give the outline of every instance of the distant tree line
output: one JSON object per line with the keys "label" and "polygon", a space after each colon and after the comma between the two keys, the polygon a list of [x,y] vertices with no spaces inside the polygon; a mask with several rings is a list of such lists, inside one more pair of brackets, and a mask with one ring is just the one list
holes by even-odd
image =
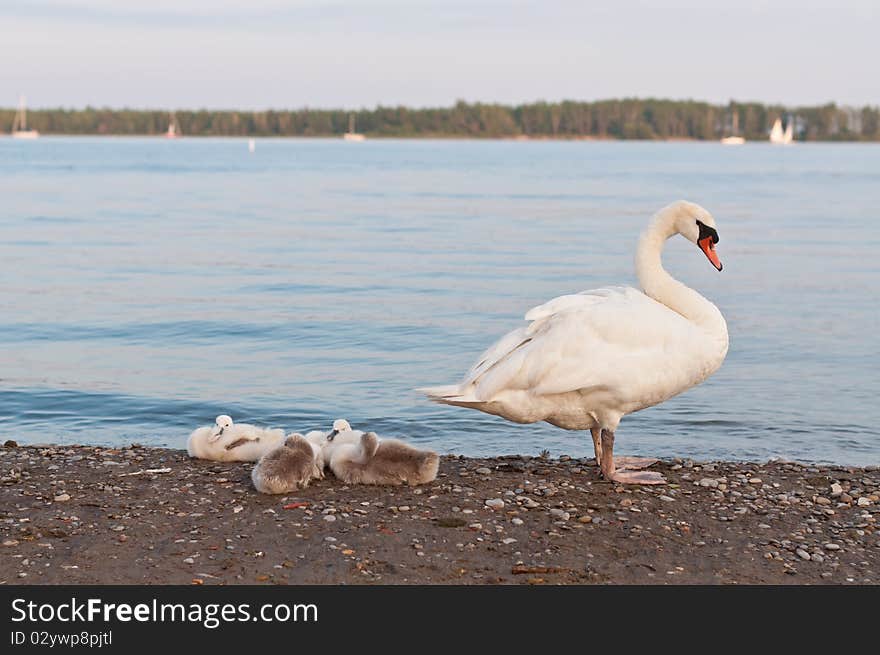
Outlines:
{"label": "distant tree line", "polygon": [[[374,137],[560,138],[659,139],[713,140],[735,133],[751,140],[764,140],[775,119],[794,120],[795,137],[804,140],[880,141],[880,107],[853,108],[830,104],[808,108],[733,102],[723,106],[703,102],[653,99],[621,99],[590,102],[567,101],[555,103],[539,102],[514,106],[459,102],[452,107],[416,109],[404,107],[382,107],[352,111],[341,109],[310,109],[254,111],[177,110],[174,114],[184,136],[297,136],[306,137],[339,136],[348,130],[350,115],[354,115],[358,132]],[[168,129],[170,112],[160,110],[102,109],[88,107],[84,109],[45,109],[28,111],[28,126],[47,134],[86,135],[160,135]],[[11,130],[15,109],[0,109],[0,132]]]}

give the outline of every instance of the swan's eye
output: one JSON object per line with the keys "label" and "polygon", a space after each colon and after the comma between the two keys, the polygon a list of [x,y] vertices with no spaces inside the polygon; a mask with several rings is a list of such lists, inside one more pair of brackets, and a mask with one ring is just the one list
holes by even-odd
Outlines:
{"label": "swan's eye", "polygon": [[699,220],[695,220],[699,230],[698,242],[706,238],[711,237],[713,244],[717,244],[719,241],[719,237],[717,231],[713,228],[707,226]]}

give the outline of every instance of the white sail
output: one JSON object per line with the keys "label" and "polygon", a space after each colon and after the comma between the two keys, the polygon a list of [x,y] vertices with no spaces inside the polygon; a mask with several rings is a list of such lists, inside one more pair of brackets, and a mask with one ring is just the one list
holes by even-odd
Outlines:
{"label": "white sail", "polygon": [[783,143],[784,136],[781,119],[777,118],[774,123],[770,132],[769,139],[771,143],[778,144]]}
{"label": "white sail", "polygon": [[792,142],[793,138],[793,119],[790,118],[786,127],[785,131],[783,135],[783,143],[788,144]]}
{"label": "white sail", "polygon": [[180,137],[181,133],[180,127],[175,114],[172,112],[170,116],[169,126],[164,136],[169,139],[176,139]]}
{"label": "white sail", "polygon": [[18,139],[34,139],[39,137],[39,131],[32,129],[27,129],[26,100],[24,96],[20,96],[19,108],[16,113],[13,124],[11,136]]}

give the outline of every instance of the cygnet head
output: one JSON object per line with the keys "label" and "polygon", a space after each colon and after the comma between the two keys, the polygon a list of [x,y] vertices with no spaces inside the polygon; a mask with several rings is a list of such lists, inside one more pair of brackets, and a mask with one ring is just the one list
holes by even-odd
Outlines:
{"label": "cygnet head", "polygon": [[297,432],[295,432],[288,435],[285,440],[284,445],[285,447],[292,448],[296,446],[298,440],[304,439],[303,435]]}
{"label": "cygnet head", "polygon": [[226,415],[221,415],[216,418],[215,422],[215,426],[212,432],[212,437],[218,437],[222,435],[225,430],[233,425],[233,422],[230,416]]}
{"label": "cygnet head", "polygon": [[348,421],[344,419],[336,419],[333,424],[333,428],[329,434],[328,432],[327,439],[328,441],[332,441],[338,433],[346,431],[350,431],[351,427]]}

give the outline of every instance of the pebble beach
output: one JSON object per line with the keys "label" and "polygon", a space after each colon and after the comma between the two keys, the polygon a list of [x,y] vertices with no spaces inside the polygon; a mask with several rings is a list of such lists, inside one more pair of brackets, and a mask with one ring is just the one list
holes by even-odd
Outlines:
{"label": "pebble beach", "polygon": [[652,467],[667,477],[668,484],[652,487],[623,486],[602,480],[592,459],[525,457],[471,458],[444,456],[435,482],[417,487],[347,486],[329,475],[292,496],[269,496],[256,493],[249,479],[252,464],[191,460],[184,451],[148,447],[20,446],[9,440],[0,453],[0,584],[853,584],[880,583],[880,467],[809,465],[779,461],[760,463],[664,461]]}

